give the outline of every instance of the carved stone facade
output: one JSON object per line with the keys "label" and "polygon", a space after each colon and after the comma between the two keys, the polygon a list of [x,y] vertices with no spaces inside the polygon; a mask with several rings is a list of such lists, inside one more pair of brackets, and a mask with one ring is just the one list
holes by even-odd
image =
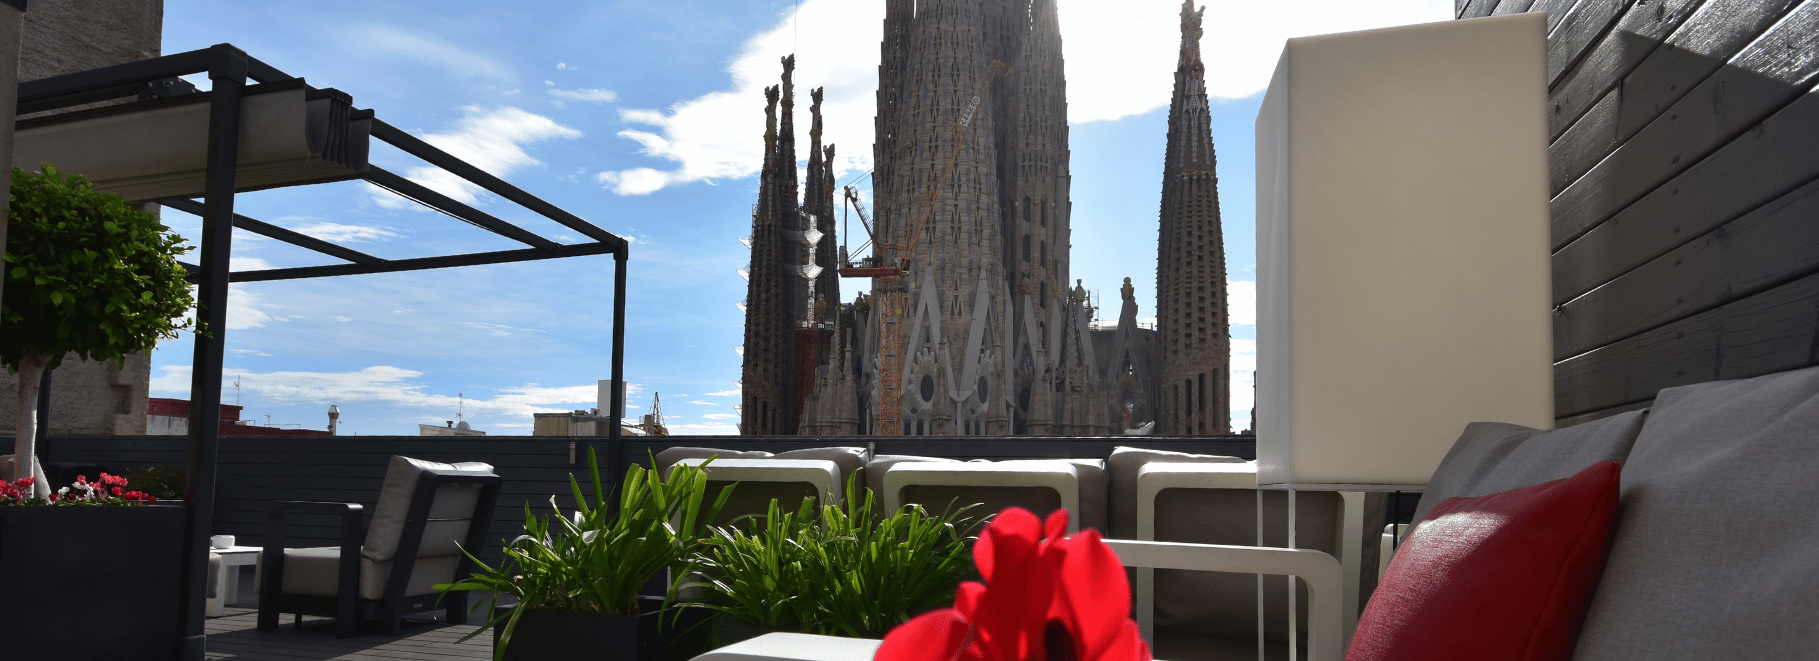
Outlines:
{"label": "carved stone facade", "polygon": [[1203,10],[1194,10],[1192,0],[1185,0],[1181,15],[1182,40],[1170,113],[1160,217],[1157,278],[1158,322],[1161,344],[1161,397],[1157,428],[1159,434],[1222,435],[1230,432],[1230,351],[1222,231],[1218,201],[1216,163],[1199,43]]}
{"label": "carved stone facade", "polygon": [[[796,432],[805,435],[876,434],[885,391],[893,385],[902,393],[898,432],[907,435],[1097,435],[1126,433],[1227,434],[1228,368],[1223,253],[1210,125],[1198,47],[1200,12],[1184,8],[1182,52],[1171,116],[1162,208],[1158,311],[1167,325],[1161,330],[1140,326],[1133,286],[1124,280],[1116,328],[1093,329],[1094,303],[1078,281],[1069,289],[1070,182],[1064,70],[1055,0],[888,0],[879,71],[873,189],[879,243],[913,234],[911,257],[901,280],[874,279],[872,293],[843,308],[832,331],[816,331],[818,356],[795,358],[818,366],[811,381],[797,381],[793,393],[804,402]],[[754,229],[746,355],[746,429],[775,430],[765,422],[791,390],[754,362],[754,329],[786,323],[758,306],[786,304],[759,298],[761,269],[777,288],[788,268],[767,268],[774,241],[763,227],[783,225],[782,190],[793,191],[794,172],[780,169],[787,143],[774,132],[767,134],[767,161]],[[831,216],[831,178],[819,174],[833,156],[811,160],[805,212]],[[880,384],[882,355],[891,350],[891,333],[902,350],[902,370],[894,384]],[[907,301],[894,324],[878,308],[894,300]],[[901,287],[902,297],[891,296],[883,287]]]}
{"label": "carved stone facade", "polygon": [[[1060,298],[1068,275],[1069,181],[1064,66],[1054,0],[888,0],[881,49],[873,185],[880,237],[895,237],[914,231],[915,253],[905,278],[909,302],[899,328],[877,328],[878,333],[900,333],[907,357],[898,385],[903,393],[902,433],[945,435],[1061,434],[1057,412],[1084,395],[1064,387],[1060,346],[1069,313]],[[995,61],[1008,65],[1008,73],[996,75]]]}

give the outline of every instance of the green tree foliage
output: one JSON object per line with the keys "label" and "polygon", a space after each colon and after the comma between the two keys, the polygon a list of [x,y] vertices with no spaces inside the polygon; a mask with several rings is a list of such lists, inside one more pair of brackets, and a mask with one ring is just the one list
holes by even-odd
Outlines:
{"label": "green tree foliage", "polygon": [[14,374],[28,354],[48,356],[46,367],[56,368],[66,353],[90,360],[124,360],[125,354],[153,349],[156,342],[190,326],[191,319],[179,319],[194,302],[177,257],[189,249],[181,237],[169,232],[153,214],[129,206],[119,195],[98,192],[80,176],[60,172],[47,162],[37,174],[14,167],[6,244],[4,298],[0,305],[0,361]]}
{"label": "green tree foliage", "polygon": [[[113,360],[124,366],[125,354],[152,349],[159,339],[173,337],[192,322],[181,318],[193,301],[182,266],[175,259],[188,250],[182,239],[171,233],[151,213],[130,207],[119,195],[101,193],[79,176],[62,173],[47,162],[37,174],[13,168],[4,269],[4,297],[0,299],[0,362],[20,380],[14,456],[34,457],[35,403],[42,370],[58,366],[66,354],[94,361]],[[49,493],[33,461],[19,460],[16,478],[39,477],[34,487],[41,497]]]}

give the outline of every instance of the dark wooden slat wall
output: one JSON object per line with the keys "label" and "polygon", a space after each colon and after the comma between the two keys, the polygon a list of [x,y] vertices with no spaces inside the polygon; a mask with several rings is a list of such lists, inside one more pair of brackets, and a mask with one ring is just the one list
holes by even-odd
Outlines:
{"label": "dark wooden slat wall", "polygon": [[[499,541],[522,533],[523,505],[528,502],[539,514],[548,514],[551,494],[560,494],[558,501],[565,509],[573,506],[567,479],[570,470],[568,438],[515,438],[361,437],[222,437],[217,476],[217,507],[212,534],[235,534],[237,544],[255,546],[263,544],[267,504],[274,499],[362,503],[369,519],[392,454],[442,462],[483,461],[492,465],[505,480],[488,534],[489,546],[480,556],[487,562],[499,561]],[[48,461],[94,463],[117,471],[153,464],[183,465],[188,438],[177,436],[54,438]],[[290,546],[338,546],[336,522],[330,517],[293,515],[287,529]]]}
{"label": "dark wooden slat wall", "polygon": [[[521,534],[525,504],[537,515],[549,515],[552,494],[564,512],[574,508],[568,479],[572,473],[587,495],[586,450],[593,444],[605,466],[606,439],[554,437],[317,437],[222,437],[217,476],[217,508],[212,534],[234,534],[239,545],[257,546],[263,544],[267,504],[274,500],[348,502],[365,504],[369,520],[391,456],[400,455],[440,462],[484,461],[505,479],[488,536],[489,546],[478,555],[489,564],[500,561],[500,543]],[[623,441],[617,465],[628,466],[672,446],[777,452],[806,448],[840,446],[873,447],[876,453],[983,459],[1107,457],[1117,445],[1255,459],[1254,437],[1133,437],[957,438],[950,440],[909,437],[787,437],[673,436]],[[120,472],[155,464],[183,465],[188,438],[179,436],[53,437],[45,459],[51,462],[93,463]],[[329,517],[292,514],[288,527],[288,546],[338,546],[339,523]],[[577,463],[571,466],[571,441]]]}
{"label": "dark wooden slat wall", "polygon": [[[1819,92],[1819,0],[1534,0],[1526,10],[1549,12],[1550,187],[1552,192],[1557,422],[1566,426],[1648,406],[1660,389],[1719,379],[1741,378],[1819,364]],[[1504,3],[1456,0],[1460,18],[1512,12]]]}

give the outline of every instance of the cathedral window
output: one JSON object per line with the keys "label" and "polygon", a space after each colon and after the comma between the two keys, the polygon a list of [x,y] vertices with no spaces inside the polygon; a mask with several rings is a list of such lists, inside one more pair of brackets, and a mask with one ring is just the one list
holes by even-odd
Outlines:
{"label": "cathedral window", "polygon": [[1040,222],[1041,226],[1045,227],[1047,226],[1046,219],[1046,210],[1049,205],[1046,200],[1041,204],[1040,213]]}
{"label": "cathedral window", "polygon": [[1206,374],[1202,372],[1199,376],[1200,394],[1199,409],[1204,412],[1206,405]]}
{"label": "cathedral window", "polygon": [[1041,308],[1046,309],[1047,305],[1047,286],[1039,287],[1039,304]]}
{"label": "cathedral window", "polygon": [[1022,261],[1027,262],[1031,261],[1031,237],[1026,233],[1022,238],[1021,247],[1021,255]]}
{"label": "cathedral window", "polygon": [[1031,220],[1031,210],[1030,212],[1031,201],[1029,197],[1025,196],[1022,202],[1022,220],[1027,223]]}
{"label": "cathedral window", "polygon": [[1046,265],[1048,260],[1046,246],[1046,240],[1039,243],[1039,258],[1038,265]]}

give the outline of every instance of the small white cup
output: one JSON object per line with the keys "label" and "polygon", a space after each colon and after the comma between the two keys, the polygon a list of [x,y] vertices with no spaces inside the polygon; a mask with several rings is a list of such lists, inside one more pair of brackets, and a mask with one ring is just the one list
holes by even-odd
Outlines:
{"label": "small white cup", "polygon": [[235,543],[235,537],[231,535],[217,535],[210,538],[211,547],[218,549],[225,549],[232,548]]}

